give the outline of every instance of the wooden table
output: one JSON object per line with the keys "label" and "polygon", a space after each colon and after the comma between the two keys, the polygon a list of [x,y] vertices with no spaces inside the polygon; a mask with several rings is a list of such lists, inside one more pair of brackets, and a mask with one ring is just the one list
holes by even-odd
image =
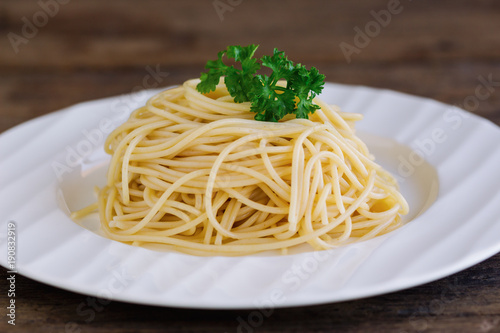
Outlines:
{"label": "wooden table", "polygon": [[[286,51],[290,58],[309,66],[315,66],[333,82],[392,89],[457,105],[500,124],[500,2],[492,0],[468,1],[432,0],[287,1],[225,0],[195,1],[43,0],[39,1],[7,0],[0,3],[0,132],[33,118],[78,102],[137,91],[141,89],[176,84],[199,75],[206,60],[214,58],[217,52],[230,44],[260,43],[262,52],[269,52],[275,47]],[[341,303],[275,310],[255,331],[326,332],[500,332],[500,254],[471,268],[433,283],[386,295]],[[113,302],[82,317],[79,306],[87,301],[87,296],[60,290],[18,275],[16,300],[17,310],[16,327],[8,326],[5,314],[7,305],[6,270],[2,268],[0,275],[2,282],[0,331],[5,332],[233,332],[244,331],[238,318],[248,318],[252,310],[216,311],[192,310],[143,306]],[[477,99],[477,89],[485,80],[490,81],[488,97]],[[156,73],[155,80],[143,80],[151,72]]]}

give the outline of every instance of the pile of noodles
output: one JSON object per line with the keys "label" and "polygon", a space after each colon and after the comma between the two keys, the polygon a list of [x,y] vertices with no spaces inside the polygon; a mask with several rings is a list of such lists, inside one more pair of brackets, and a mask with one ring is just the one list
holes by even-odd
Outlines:
{"label": "pile of noodles", "polygon": [[140,246],[160,244],[170,249],[198,255],[241,255],[271,250],[280,250],[284,253],[291,247],[309,243],[316,250],[326,249],[375,237],[393,230],[401,225],[401,215],[408,213],[408,205],[400,193],[394,178],[375,163],[366,146],[355,134],[354,122],[362,118],[359,114],[344,113],[316,98],[314,102],[321,107],[308,119],[286,118],[276,123],[256,121],[248,103],[235,103],[222,82],[211,94],[201,94],[195,89],[199,80],[189,80],[179,87],[166,90],[154,96],[142,107],[134,111],[128,120],[109,135],[105,144],[106,152],[112,155],[106,186],[99,191],[98,208],[102,228],[109,239]]}

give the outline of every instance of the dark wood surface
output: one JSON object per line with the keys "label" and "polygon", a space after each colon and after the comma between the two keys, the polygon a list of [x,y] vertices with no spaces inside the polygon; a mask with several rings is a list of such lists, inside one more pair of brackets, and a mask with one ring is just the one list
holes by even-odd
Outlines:
{"label": "dark wood surface", "polygon": [[[277,47],[285,51],[291,59],[316,67],[327,76],[327,81],[392,89],[457,105],[500,124],[500,2],[492,0],[469,1],[393,0],[327,1],[264,1],[248,0],[192,1],[44,0],[38,1],[2,0],[0,7],[0,132],[33,118],[82,101],[132,92],[149,86],[143,83],[150,67],[158,72],[158,86],[168,86],[199,75],[206,60],[214,58],[217,51],[230,44],[260,43],[262,53]],[[340,303],[276,310],[256,328],[256,332],[500,332],[500,254],[447,278],[406,290],[377,297]],[[251,311],[206,311],[142,306],[116,302],[95,309],[93,316],[82,316],[77,309],[87,296],[65,291],[19,276],[16,283],[16,327],[8,326],[5,308],[8,304],[6,270],[2,268],[0,274],[2,285],[0,296],[0,332],[243,332],[239,318],[247,319]],[[491,94],[471,105],[481,78],[491,79]],[[357,37],[356,27],[364,31],[366,27],[373,29],[368,41]],[[348,44],[358,49],[347,59],[341,47]],[[383,24],[376,23],[374,13],[379,13]],[[389,9],[394,13],[383,16]],[[226,8],[216,10],[217,4]]]}

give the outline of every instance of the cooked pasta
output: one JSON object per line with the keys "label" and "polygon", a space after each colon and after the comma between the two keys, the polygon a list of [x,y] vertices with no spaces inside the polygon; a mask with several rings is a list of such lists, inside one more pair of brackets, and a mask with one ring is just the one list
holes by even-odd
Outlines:
{"label": "cooked pasta", "polygon": [[401,215],[408,213],[408,206],[398,189],[395,179],[375,163],[366,146],[355,134],[354,123],[362,118],[360,114],[344,113],[316,98],[315,103],[321,107],[307,119],[286,118],[276,123],[253,120],[250,103],[235,103],[222,82],[213,93],[201,94],[196,89],[197,80],[189,80],[179,87],[166,90],[150,98],[146,105],[134,111],[128,120],[108,136],[104,149],[112,156],[107,176],[107,183],[98,193],[98,208],[102,229],[110,239],[140,246],[160,244],[174,250],[197,255],[242,255],[272,250],[286,251],[295,246],[308,243],[311,249],[321,250],[370,239],[401,226]]}

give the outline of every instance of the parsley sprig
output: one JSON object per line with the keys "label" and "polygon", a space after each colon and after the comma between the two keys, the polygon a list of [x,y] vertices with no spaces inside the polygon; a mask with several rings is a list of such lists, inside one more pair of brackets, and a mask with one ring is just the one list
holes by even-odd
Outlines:
{"label": "parsley sprig", "polygon": [[[287,58],[283,52],[275,48],[272,56],[265,55],[258,59],[253,57],[259,45],[252,44],[245,47],[237,45],[229,46],[224,50],[219,52],[217,60],[208,61],[205,67],[208,71],[201,74],[201,80],[196,89],[202,93],[208,93],[215,90],[220,78],[223,77],[228,91],[236,103],[251,102],[251,111],[256,113],[255,119],[265,121],[278,121],[288,114],[295,114],[296,118],[302,118],[307,119],[309,114],[320,108],[312,100],[323,90],[325,76],[319,73],[317,69],[313,67],[308,71],[302,64],[295,64]],[[223,61],[224,56],[240,64],[239,68],[227,65]],[[257,74],[262,66],[270,68],[273,72],[269,75]],[[281,83],[286,80],[286,84]]]}

